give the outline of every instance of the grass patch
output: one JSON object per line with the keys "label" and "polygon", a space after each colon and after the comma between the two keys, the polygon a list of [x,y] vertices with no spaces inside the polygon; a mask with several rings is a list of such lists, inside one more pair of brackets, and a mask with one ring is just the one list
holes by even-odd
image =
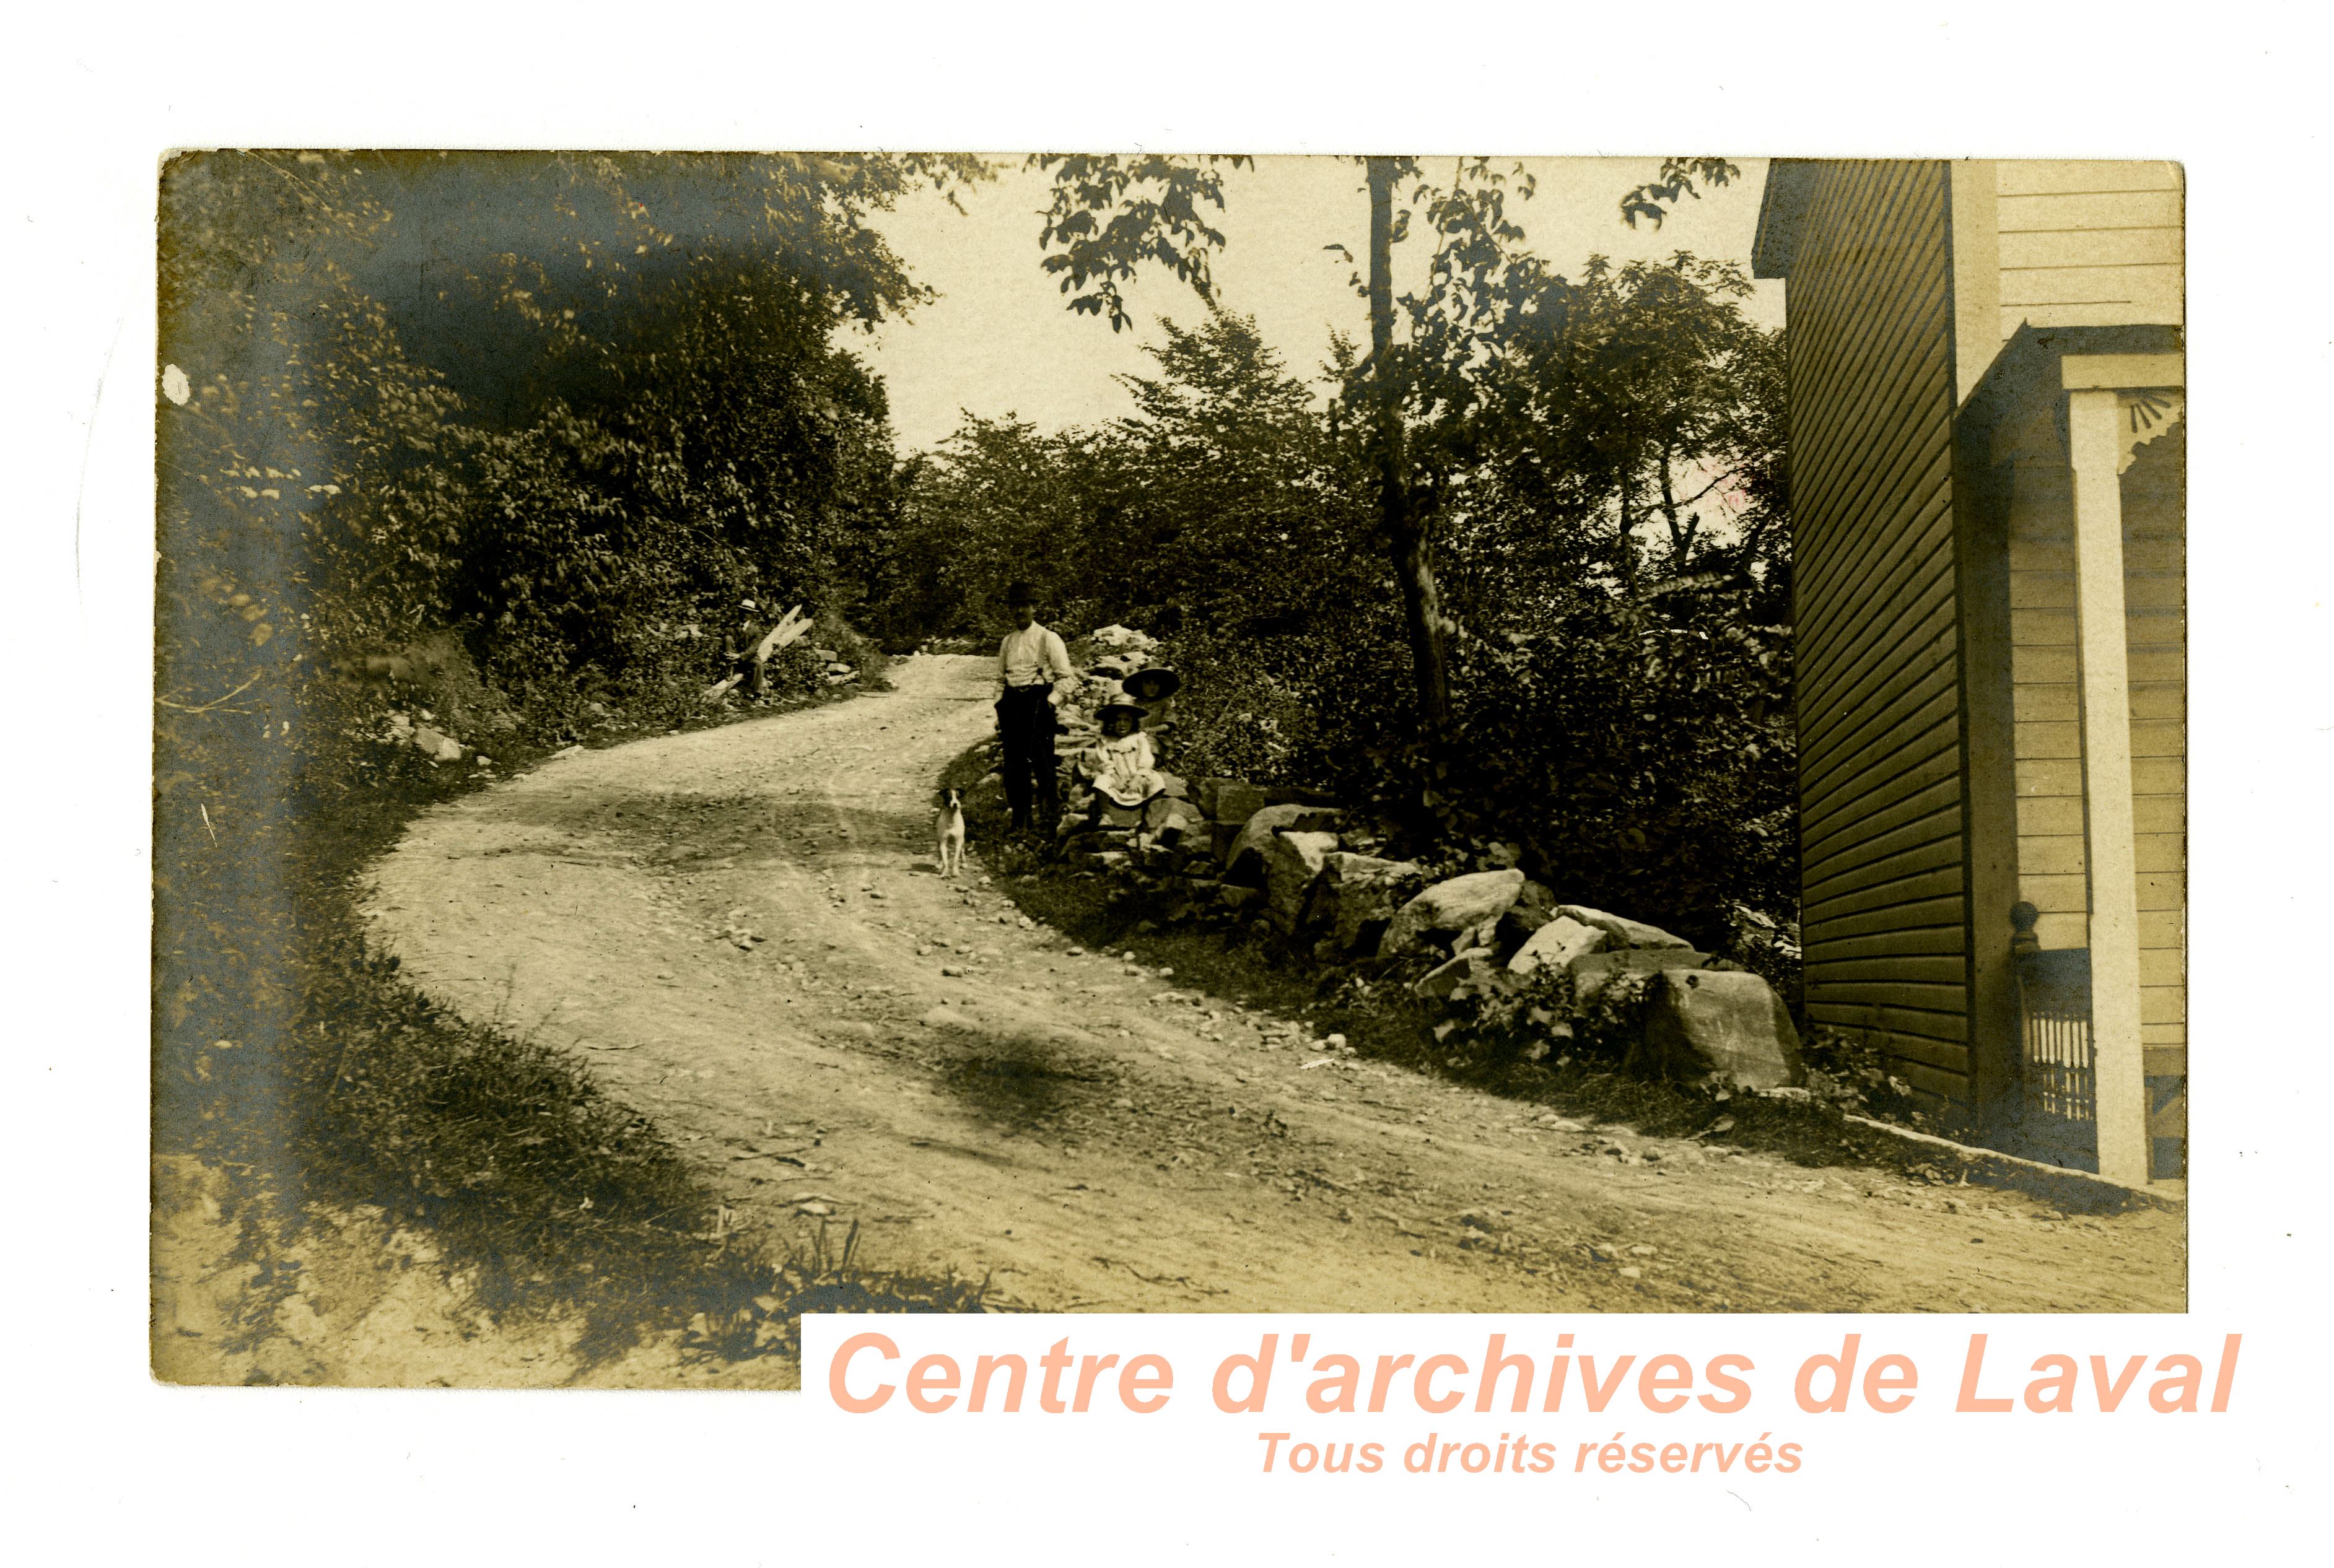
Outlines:
{"label": "grass patch", "polygon": [[854,1219],[838,1246],[825,1223],[808,1242],[789,1244],[782,1259],[767,1271],[761,1289],[708,1299],[690,1318],[682,1343],[684,1355],[692,1360],[738,1361],[772,1353],[800,1360],[800,1319],[805,1313],[974,1313],[997,1310],[988,1300],[989,1279],[975,1284],[952,1276],[940,1279],[869,1268],[858,1256],[859,1223]]}

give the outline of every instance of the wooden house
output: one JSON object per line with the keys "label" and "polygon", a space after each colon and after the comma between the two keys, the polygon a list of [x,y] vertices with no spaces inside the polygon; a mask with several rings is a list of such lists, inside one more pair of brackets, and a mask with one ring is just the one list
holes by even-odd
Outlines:
{"label": "wooden house", "polygon": [[2185,1082],[2185,422],[2183,193],[2179,168],[2161,163],[1779,160],[1770,166],[1755,245],[1756,275],[1786,279],[1807,1010],[1812,1023],[1869,1037],[1918,1089],[2012,1140],[2134,1186],[2182,1174]]}

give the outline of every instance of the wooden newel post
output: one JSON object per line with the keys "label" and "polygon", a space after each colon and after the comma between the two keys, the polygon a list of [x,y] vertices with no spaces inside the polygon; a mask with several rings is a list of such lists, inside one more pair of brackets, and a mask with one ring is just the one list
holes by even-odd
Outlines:
{"label": "wooden newel post", "polygon": [[2069,450],[2073,475],[2078,649],[2080,661],[2083,755],[2098,1169],[2101,1176],[2126,1186],[2146,1186],[2151,1170],[2142,1032],[2137,899],[2120,486],[2121,417],[2117,391],[2080,390],[2069,392]]}

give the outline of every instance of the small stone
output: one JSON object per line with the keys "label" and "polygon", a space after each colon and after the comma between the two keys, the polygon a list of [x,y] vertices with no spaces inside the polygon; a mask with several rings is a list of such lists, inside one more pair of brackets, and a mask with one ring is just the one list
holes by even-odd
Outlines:
{"label": "small stone", "polygon": [[1620,1277],[1633,1281],[1641,1280],[1643,1276],[1643,1270],[1633,1265],[1617,1270]]}
{"label": "small stone", "polygon": [[1112,1103],[1114,1109],[1124,1111],[1131,1111],[1134,1109],[1134,1102],[1130,1099],[1122,1097],[1114,1100]]}

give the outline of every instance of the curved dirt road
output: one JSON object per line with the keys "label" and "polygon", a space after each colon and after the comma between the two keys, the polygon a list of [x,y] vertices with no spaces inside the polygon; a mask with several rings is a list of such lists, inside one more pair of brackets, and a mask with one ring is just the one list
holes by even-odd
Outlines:
{"label": "curved dirt road", "polygon": [[1276,1021],[1173,990],[1173,983],[1029,928],[980,879],[940,880],[930,844],[931,784],[949,760],[990,730],[987,659],[919,656],[894,666],[895,691],[815,710],[566,756],[422,818],[379,868],[369,916],[410,978],[464,1013],[577,1048],[608,1085],[694,1153],[742,1219],[805,1227],[820,1210],[860,1221],[871,1265],[993,1278],[1004,1298],[1050,1310],[2178,1310],[2185,1304],[2184,1217],[2163,1210],[2073,1217],[2021,1195],[1975,1188],[1940,1190],[1866,1169],[1808,1170],[1775,1159],[1563,1123],[1530,1107],[1374,1063],[1346,1063],[1260,1031]]}

